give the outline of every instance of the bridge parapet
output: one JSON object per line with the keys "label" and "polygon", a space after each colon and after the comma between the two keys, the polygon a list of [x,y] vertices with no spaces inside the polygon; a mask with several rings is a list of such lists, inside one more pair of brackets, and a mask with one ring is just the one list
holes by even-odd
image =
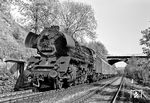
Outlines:
{"label": "bridge parapet", "polygon": [[130,58],[134,57],[139,58],[150,58],[150,56],[107,56],[107,58],[122,58],[120,59],[126,58]]}

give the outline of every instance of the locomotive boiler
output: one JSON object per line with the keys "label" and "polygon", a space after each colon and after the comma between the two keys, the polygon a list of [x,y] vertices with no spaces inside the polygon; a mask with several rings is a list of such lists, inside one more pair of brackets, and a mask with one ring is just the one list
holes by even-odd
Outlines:
{"label": "locomotive boiler", "polygon": [[85,46],[81,46],[77,41],[70,36],[64,33],[59,30],[59,26],[52,26],[48,28],[45,28],[40,34],[36,34],[31,32],[27,35],[25,42],[26,47],[31,48],[37,49],[37,54],[38,52],[39,56],[33,56],[28,59],[28,61],[26,69],[24,69],[23,65],[22,67],[23,63],[20,63],[20,67],[19,65],[18,67],[20,71],[20,75],[17,81],[14,89],[15,91],[28,89],[30,88],[36,91],[48,90],[53,89],[61,89],[62,87],[66,88],[70,86],[71,85],[76,85],[81,83],[90,82],[92,81],[92,77],[95,71],[94,68],[94,51]]}

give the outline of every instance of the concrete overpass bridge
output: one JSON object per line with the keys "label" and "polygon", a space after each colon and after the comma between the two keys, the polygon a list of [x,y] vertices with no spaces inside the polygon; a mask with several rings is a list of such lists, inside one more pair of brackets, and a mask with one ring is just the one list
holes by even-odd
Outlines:
{"label": "concrete overpass bridge", "polygon": [[108,63],[112,65],[118,62],[121,62],[122,61],[128,64],[128,60],[133,57],[141,59],[146,59],[150,58],[150,56],[132,56],[134,55],[130,56],[113,56],[109,55],[111,56],[107,56]]}

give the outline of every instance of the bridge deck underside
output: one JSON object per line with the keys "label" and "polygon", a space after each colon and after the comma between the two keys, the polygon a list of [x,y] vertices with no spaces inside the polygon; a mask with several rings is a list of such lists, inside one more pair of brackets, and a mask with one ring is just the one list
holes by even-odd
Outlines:
{"label": "bridge deck underside", "polygon": [[112,65],[118,62],[122,61],[124,60],[115,59],[111,59],[113,60],[108,60],[108,62],[111,66]]}

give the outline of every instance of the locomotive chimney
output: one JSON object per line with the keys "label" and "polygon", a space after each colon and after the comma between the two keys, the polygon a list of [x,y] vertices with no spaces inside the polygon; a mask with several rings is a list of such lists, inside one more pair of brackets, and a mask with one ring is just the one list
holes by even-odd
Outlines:
{"label": "locomotive chimney", "polygon": [[53,31],[59,31],[59,26],[51,26],[50,30],[51,29]]}

